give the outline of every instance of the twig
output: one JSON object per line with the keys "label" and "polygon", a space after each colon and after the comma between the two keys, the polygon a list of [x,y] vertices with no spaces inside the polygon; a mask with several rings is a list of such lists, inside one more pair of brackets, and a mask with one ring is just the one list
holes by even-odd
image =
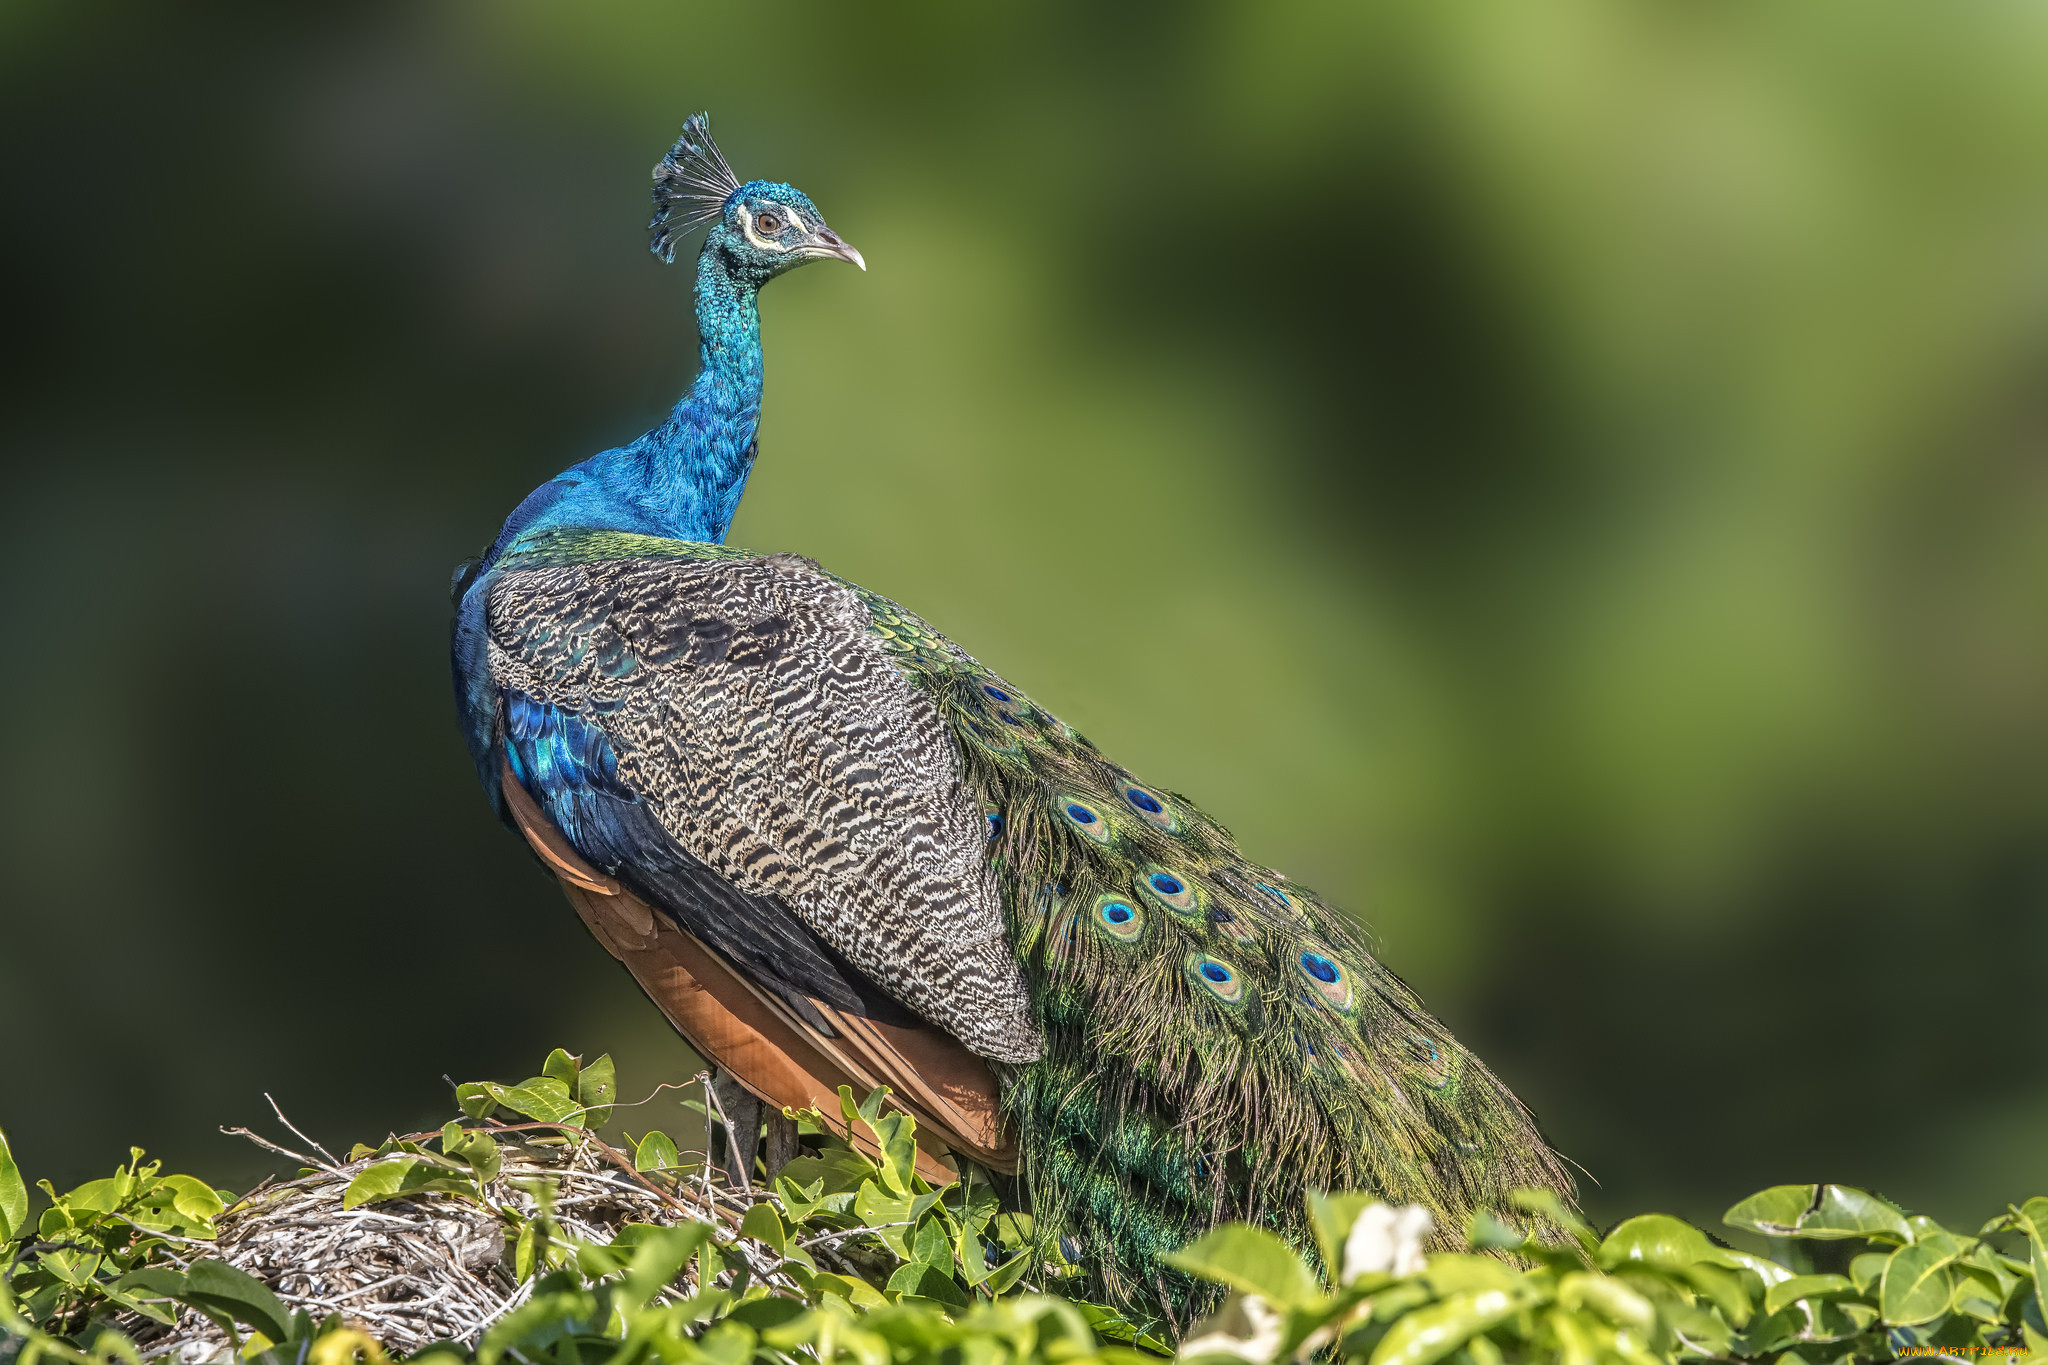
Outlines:
{"label": "twig", "polygon": [[266,1091],[264,1097],[281,1123],[290,1131],[326,1158],[330,1169],[337,1169],[342,1164],[319,1143],[295,1127],[284,1114],[272,1096]]}
{"label": "twig", "polygon": [[295,1151],[283,1147],[244,1127],[231,1127],[221,1126],[220,1131],[226,1135],[243,1137],[254,1143],[278,1154],[291,1158],[302,1166],[331,1171],[335,1169]]}
{"label": "twig", "polygon": [[[705,1089],[708,1106],[716,1106],[718,1117],[726,1132],[729,1154],[733,1163],[733,1170],[738,1174],[742,1190],[750,1196],[752,1192],[747,1160],[740,1155],[738,1132],[723,1108],[722,1102],[710,1077],[710,1073],[706,1072]],[[707,1136],[707,1148],[713,1145]],[[709,1155],[707,1151],[707,1169]]]}
{"label": "twig", "polygon": [[907,1221],[860,1227],[828,1233],[807,1241],[801,1241],[797,1244],[806,1249],[825,1246],[837,1240],[869,1233],[874,1233],[884,1228],[908,1227],[913,1225]]}

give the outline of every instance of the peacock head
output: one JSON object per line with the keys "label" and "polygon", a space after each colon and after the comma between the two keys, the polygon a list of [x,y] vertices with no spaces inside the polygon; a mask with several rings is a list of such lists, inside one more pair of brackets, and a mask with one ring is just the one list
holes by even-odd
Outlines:
{"label": "peacock head", "polygon": [[703,251],[719,253],[740,277],[758,285],[780,273],[817,259],[842,259],[866,269],[861,253],[832,232],[811,200],[790,184],[758,180],[740,183],[708,134],[708,115],[700,112],[689,117],[676,144],[654,170],[652,251],[665,262],[672,262],[679,240],[695,226],[710,223]]}

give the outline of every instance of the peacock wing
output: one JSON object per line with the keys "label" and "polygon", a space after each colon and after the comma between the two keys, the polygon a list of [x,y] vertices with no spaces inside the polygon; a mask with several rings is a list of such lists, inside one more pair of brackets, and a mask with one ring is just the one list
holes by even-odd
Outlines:
{"label": "peacock wing", "polygon": [[505,754],[516,780],[583,860],[617,879],[829,1037],[835,1016],[866,1037],[931,1021],[989,1060],[1024,1063],[1039,1055],[1024,983],[1007,944],[999,891],[986,861],[980,811],[966,790],[951,730],[930,700],[893,667],[860,597],[807,561],[613,533],[549,531],[521,539],[497,564],[485,611],[491,674],[502,694]]}

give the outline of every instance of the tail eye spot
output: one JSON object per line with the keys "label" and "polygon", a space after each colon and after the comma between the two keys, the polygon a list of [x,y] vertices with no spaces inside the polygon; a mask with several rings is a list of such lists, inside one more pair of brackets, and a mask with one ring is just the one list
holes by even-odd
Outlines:
{"label": "tail eye spot", "polygon": [[1100,811],[1080,797],[1069,797],[1062,800],[1058,808],[1071,827],[1089,841],[1099,845],[1107,845],[1113,840],[1114,832],[1109,822]]}
{"label": "tail eye spot", "polygon": [[1163,810],[1162,804],[1149,793],[1137,788],[1128,788],[1125,793],[1127,801],[1137,809],[1148,814],[1160,814]]}
{"label": "tail eye spot", "polygon": [[1188,964],[1192,981],[1220,1001],[1233,1006],[1242,1005],[1246,1000],[1245,984],[1231,966],[1211,956],[1202,955],[1191,958]]}
{"label": "tail eye spot", "polygon": [[1180,880],[1167,873],[1160,872],[1151,874],[1149,879],[1152,887],[1162,895],[1170,897],[1181,895],[1185,888]]}
{"label": "tail eye spot", "polygon": [[1316,980],[1327,984],[1336,982],[1341,974],[1336,964],[1329,959],[1313,952],[1303,952],[1300,959],[1303,969]]}
{"label": "tail eye spot", "polygon": [[1011,695],[996,686],[989,684],[983,684],[982,689],[986,695],[998,702],[1008,702],[1012,700]]}
{"label": "tail eye spot", "polygon": [[1135,942],[1142,936],[1145,926],[1144,919],[1137,906],[1113,894],[1106,894],[1095,900],[1094,909],[1100,928],[1114,939],[1124,942]]}

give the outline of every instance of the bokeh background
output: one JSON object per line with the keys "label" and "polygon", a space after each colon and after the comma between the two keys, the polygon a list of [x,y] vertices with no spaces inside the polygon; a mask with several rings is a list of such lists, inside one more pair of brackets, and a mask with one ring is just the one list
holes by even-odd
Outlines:
{"label": "bokeh background", "polygon": [[[1966,1225],[2048,1182],[2048,9],[2022,4],[986,3],[169,5],[17,0],[0,9],[4,495],[0,800],[0,1117],[32,1177],[103,1174],[134,1143],[238,1189],[269,1164],[215,1126],[266,1119],[265,1090],[329,1146],[440,1121],[454,1079],[527,1076],[550,1045],[614,1053],[635,1093],[696,1067],[483,805],[455,734],[445,661],[448,575],[534,483],[658,420],[695,364],[687,269],[661,269],[644,249],[648,172],[688,111],[705,106],[735,167],[805,187],[873,269],[812,268],[769,291],[763,455],[733,542],[802,552],[919,610],[1146,776],[1205,802],[1253,852],[1361,912],[1389,960],[1539,1111],[1603,1220],[1653,1205],[1704,1221],[1763,1184],[1837,1178]],[[675,1125],[671,1096],[626,1122]]]}

